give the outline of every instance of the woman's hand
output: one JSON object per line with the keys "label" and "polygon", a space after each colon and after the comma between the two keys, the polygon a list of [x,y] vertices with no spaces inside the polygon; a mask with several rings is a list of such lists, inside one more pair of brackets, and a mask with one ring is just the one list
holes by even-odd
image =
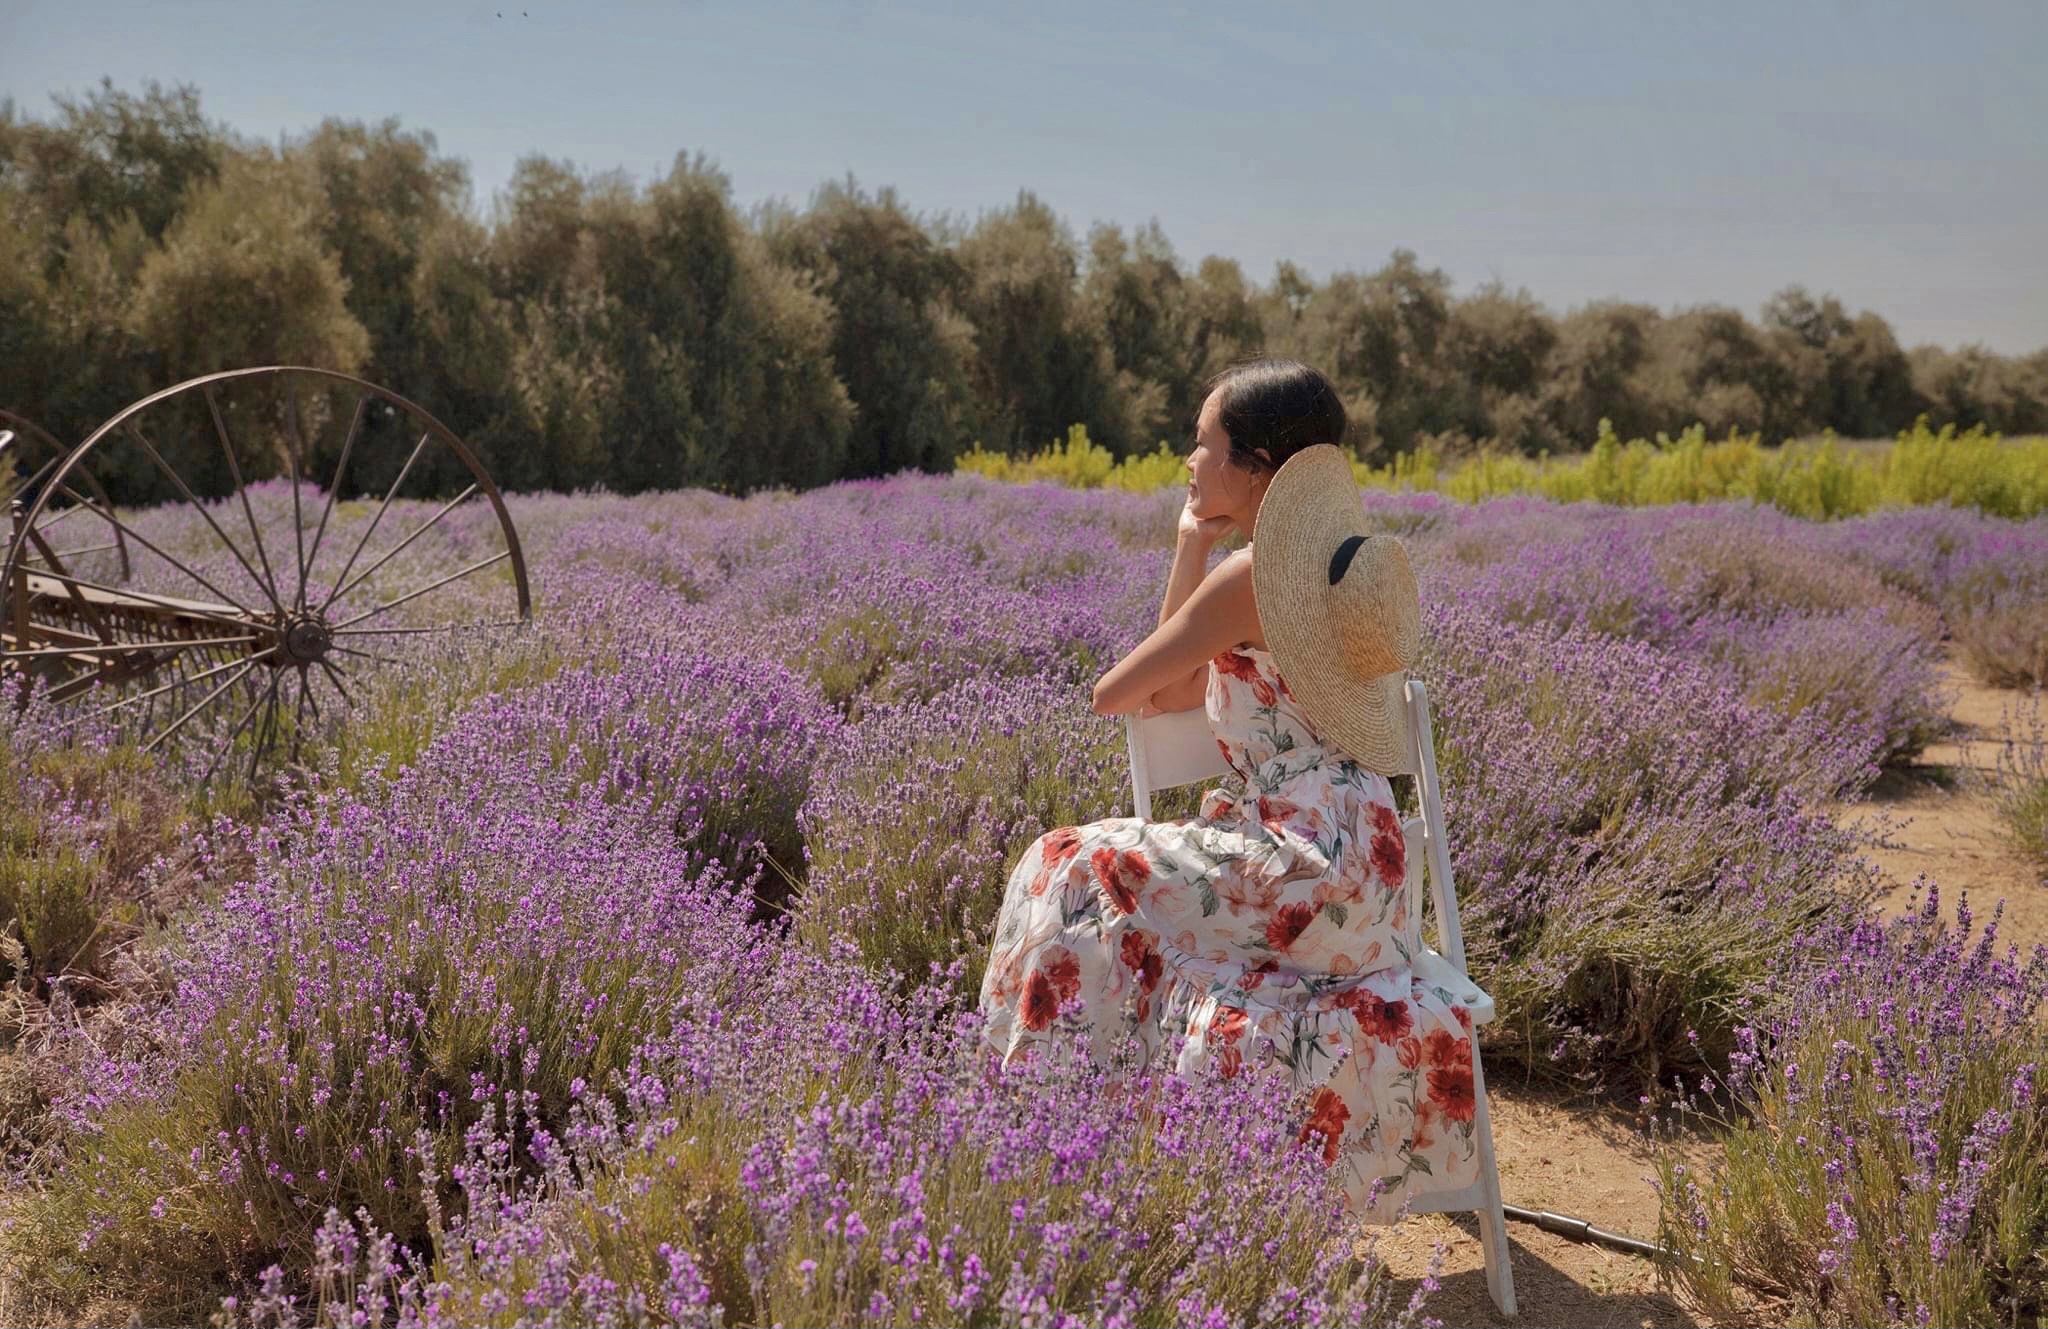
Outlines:
{"label": "woman's hand", "polygon": [[1212,546],[1227,535],[1235,527],[1234,519],[1227,514],[1210,518],[1198,518],[1193,514],[1191,502],[1184,502],[1177,529],[1178,538],[1184,542],[1193,540],[1206,546]]}

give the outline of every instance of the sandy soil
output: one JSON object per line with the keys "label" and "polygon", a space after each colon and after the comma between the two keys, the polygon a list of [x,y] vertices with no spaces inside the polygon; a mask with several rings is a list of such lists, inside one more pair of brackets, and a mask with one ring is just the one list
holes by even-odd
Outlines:
{"label": "sandy soil", "polygon": [[1909,908],[1915,879],[1928,876],[1940,885],[1944,910],[1951,910],[1959,892],[1966,893],[1976,919],[1988,919],[1998,899],[2006,903],[2000,936],[2025,947],[2048,940],[2048,872],[2012,851],[2009,834],[1998,819],[1991,790],[1997,757],[2016,707],[2025,703],[2024,693],[1980,686],[1953,662],[1944,668],[1945,680],[1955,695],[1949,712],[1957,730],[1948,741],[1930,745],[1917,764],[1885,778],[1865,800],[1837,809],[1839,821],[1872,837],[1865,852],[1895,884],[1883,904],[1892,911]]}
{"label": "sandy soil", "polygon": [[[1425,1300],[1425,1313],[1447,1325],[1691,1326],[1707,1323],[1660,1289],[1656,1272],[1649,1261],[1510,1221],[1508,1231],[1519,1315],[1513,1321],[1499,1315],[1487,1292],[1477,1226],[1470,1215],[1425,1215],[1377,1233],[1377,1247],[1403,1301],[1426,1272],[1437,1243],[1445,1245],[1439,1290]],[[1659,1203],[1648,1182],[1653,1173],[1649,1140],[1635,1117],[1619,1108],[1504,1086],[1488,1088],[1504,1197],[1509,1203],[1586,1218],[1607,1230],[1655,1241]],[[1711,1161],[1712,1148],[1694,1150],[1699,1162]]]}
{"label": "sandy soil", "polygon": [[[1953,736],[1927,750],[1916,765],[1888,777],[1865,798],[1834,809],[1839,822],[1873,837],[1864,851],[1893,884],[1881,907],[1901,911],[1912,903],[1915,878],[1930,877],[1941,885],[1945,910],[1965,891],[1978,919],[1986,919],[1998,899],[2006,901],[2001,937],[2025,946],[2048,941],[2048,880],[2041,869],[2013,852],[1995,811],[1989,783],[2012,710],[2023,694],[1980,686],[1953,662],[1943,670],[1952,696]],[[1680,1300],[1659,1290],[1655,1268],[1646,1260],[1509,1222],[1508,1231],[1520,1315],[1513,1322],[1499,1315],[1487,1294],[1476,1224],[1469,1216],[1428,1215],[1376,1234],[1377,1247],[1403,1301],[1425,1274],[1438,1243],[1444,1247],[1440,1290],[1426,1300],[1426,1314],[1448,1325],[1690,1326],[1709,1323]],[[1652,1149],[1633,1115],[1616,1107],[1552,1097],[1509,1086],[1489,1086],[1504,1197],[1509,1203],[1582,1217],[1605,1229],[1655,1241],[1658,1201],[1649,1186]],[[1693,1151],[1699,1163],[1711,1163],[1715,1149],[1704,1143]]]}

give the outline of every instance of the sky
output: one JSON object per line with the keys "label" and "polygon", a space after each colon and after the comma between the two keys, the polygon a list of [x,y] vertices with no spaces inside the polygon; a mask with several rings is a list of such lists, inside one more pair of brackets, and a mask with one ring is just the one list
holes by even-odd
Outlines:
{"label": "sky", "polygon": [[913,211],[968,220],[1030,189],[1083,236],[1093,223],[1159,224],[1185,262],[1223,254],[1261,283],[1287,258],[1317,277],[1378,267],[1399,247],[1451,275],[1460,293],[1497,279],[1560,312],[1596,299],[1735,306],[1753,317],[1773,292],[1795,283],[1887,317],[1901,340],[2025,353],[2048,346],[2048,2],[2007,3],[1530,3],[1144,4],[1128,0],[986,4],[558,3],[551,0],[169,3],[162,0],[0,0],[0,92],[30,117],[51,114],[51,95],[155,81],[196,85],[207,117],[272,142],[336,117],[432,131],[442,152],[466,160],[481,213],[528,153],[650,180],[682,153],[702,153],[727,174],[741,207],[774,198],[799,206],[827,179],[893,187]]}

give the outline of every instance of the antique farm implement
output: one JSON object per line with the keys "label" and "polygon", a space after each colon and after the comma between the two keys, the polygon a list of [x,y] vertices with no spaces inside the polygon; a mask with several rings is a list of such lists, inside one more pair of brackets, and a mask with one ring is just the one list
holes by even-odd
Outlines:
{"label": "antique farm implement", "polygon": [[204,743],[206,779],[240,746],[252,773],[266,753],[297,741],[325,701],[351,702],[351,675],[390,659],[396,642],[528,621],[531,596],[520,542],[498,489],[465,442],[415,403],[363,379],[317,368],[277,366],[229,371],[193,379],[137,401],[69,449],[20,416],[0,411],[0,491],[8,501],[7,546],[0,572],[0,677],[22,671],[46,682],[52,700],[93,697],[78,717],[118,716],[152,750],[180,736]]}

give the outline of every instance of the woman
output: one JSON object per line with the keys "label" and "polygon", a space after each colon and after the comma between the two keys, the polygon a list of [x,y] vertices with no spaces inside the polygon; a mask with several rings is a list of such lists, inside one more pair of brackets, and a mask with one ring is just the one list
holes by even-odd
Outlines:
{"label": "woman", "polygon": [[[1394,1218],[1412,1193],[1466,1186],[1477,1175],[1470,1015],[1412,977],[1407,958],[1419,948],[1419,913],[1386,771],[1405,766],[1398,678],[1416,649],[1420,611],[1405,553],[1392,536],[1370,536],[1342,442],[1347,417],[1325,377],[1298,362],[1267,359],[1234,366],[1214,380],[1198,418],[1177,547],[1157,630],[1097,682],[1093,708],[1102,715],[1203,708],[1240,787],[1208,790],[1196,817],[1155,823],[1125,816],[1051,830],[1029,847],[1010,875],[981,996],[988,1041],[1007,1059],[1054,1035],[1086,1031],[1100,1060],[1132,1036],[1148,1061],[1170,1035],[1185,1033],[1178,1069],[1234,1075],[1252,1059],[1277,1059],[1309,1099],[1302,1135],[1341,1169],[1351,1210],[1377,1222]],[[1214,543],[1234,528],[1253,538],[1204,574]]]}

